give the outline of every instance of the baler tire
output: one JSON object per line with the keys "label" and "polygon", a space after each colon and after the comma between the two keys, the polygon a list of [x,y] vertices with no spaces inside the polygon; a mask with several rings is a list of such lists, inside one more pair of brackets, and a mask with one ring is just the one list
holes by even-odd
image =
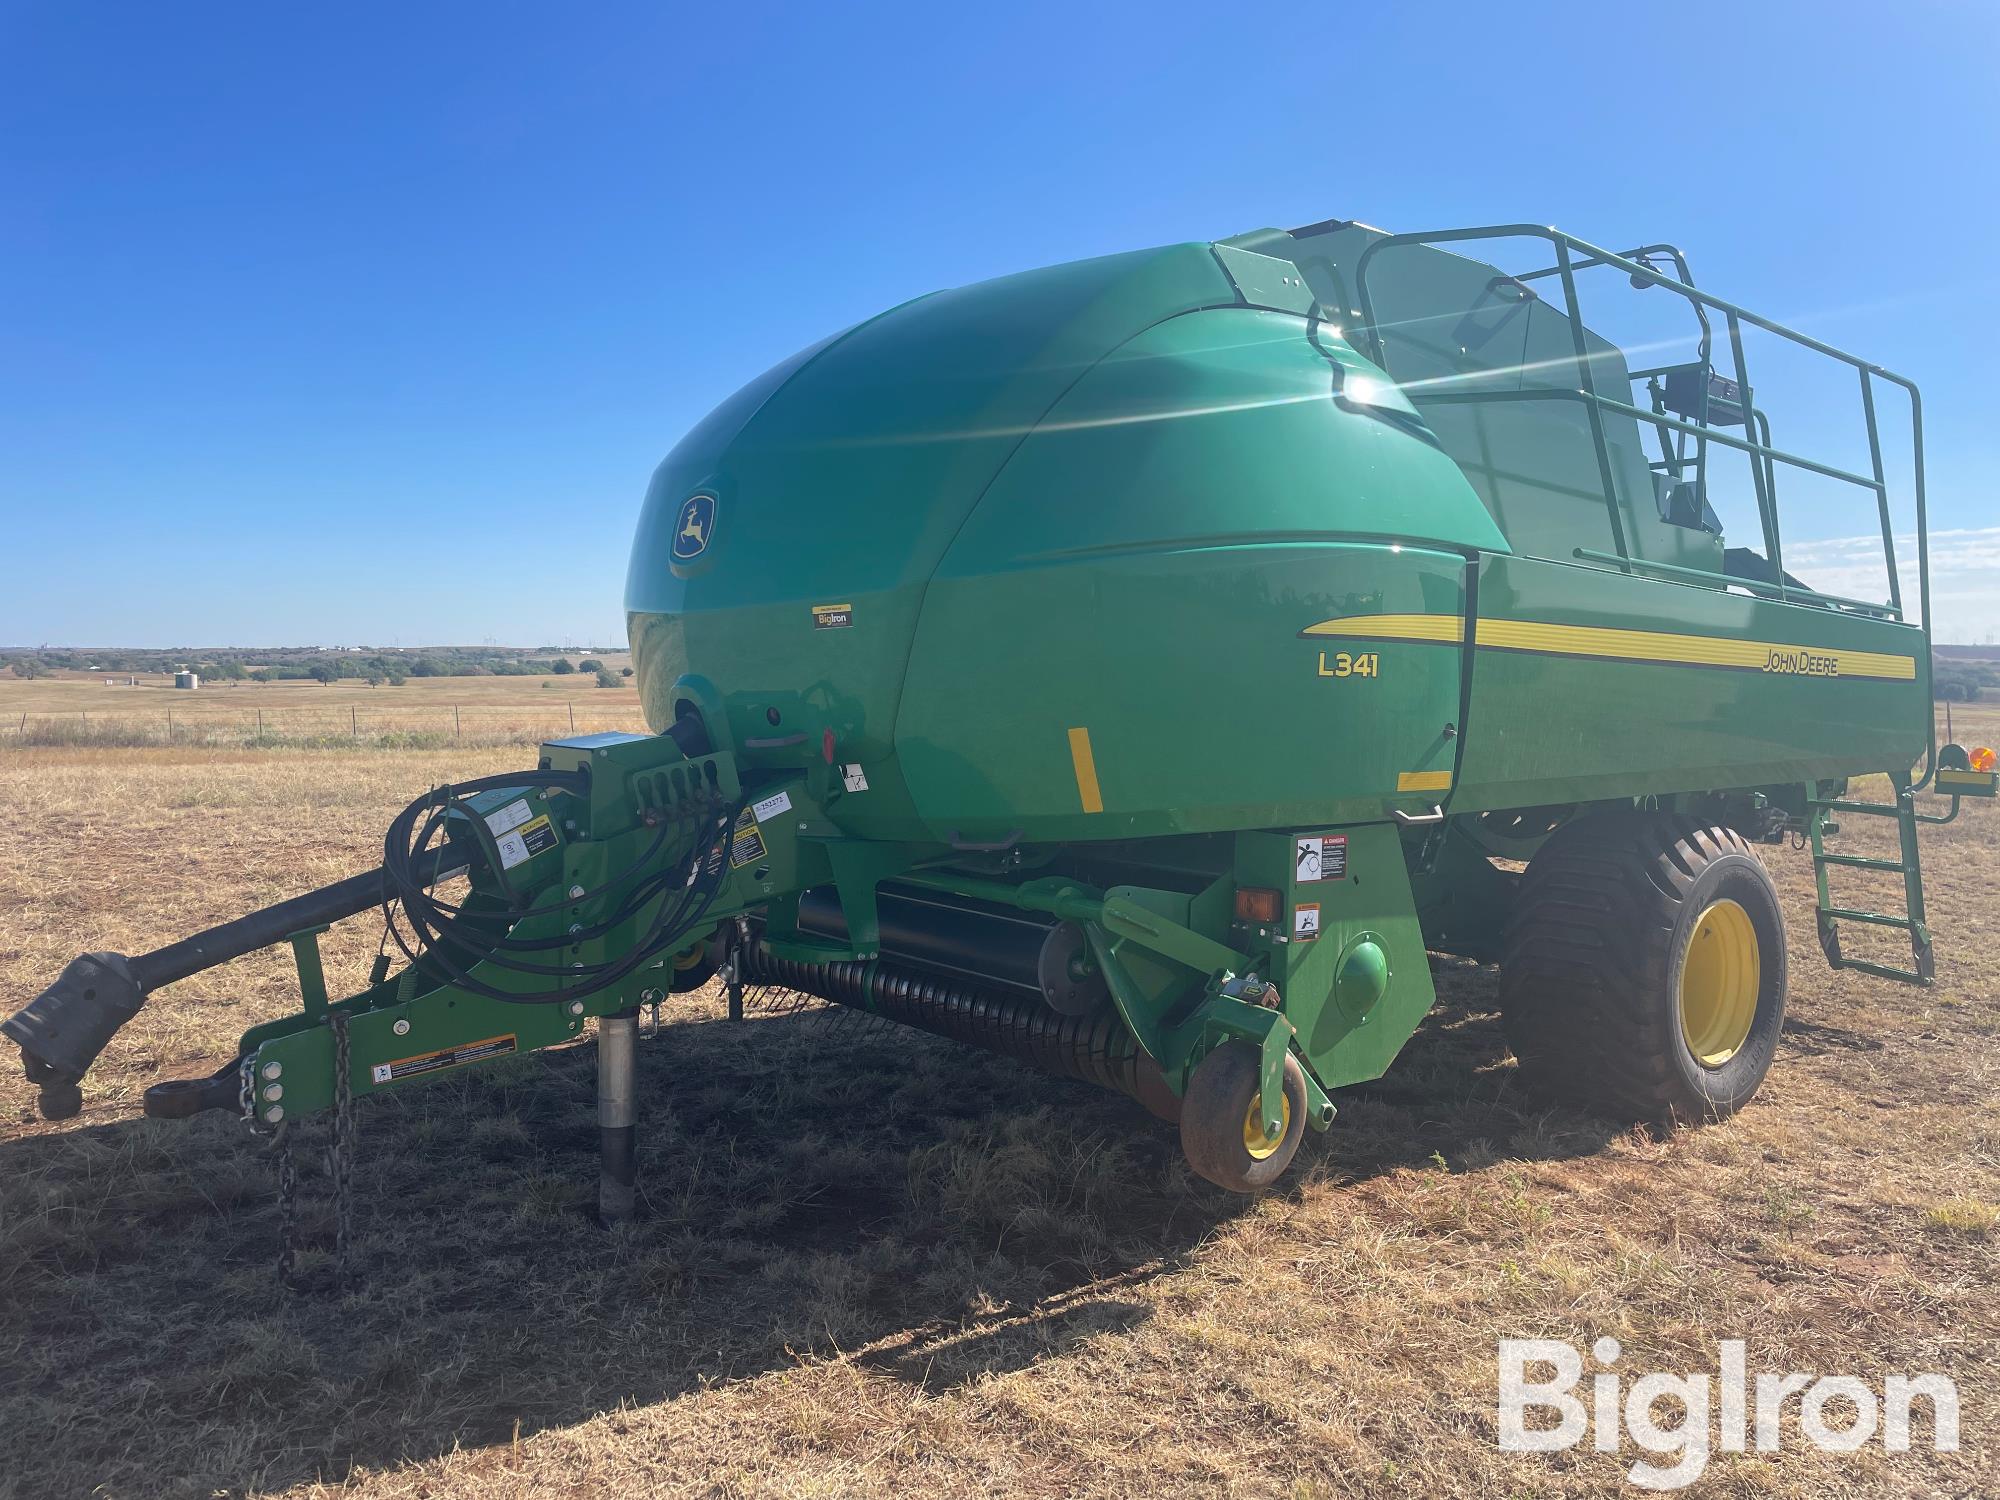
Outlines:
{"label": "baler tire", "polygon": [[1267,1189],[1284,1173],[1295,1156],[1306,1126],[1307,1108],[1304,1074],[1297,1058],[1287,1055],[1284,1071],[1286,1127],[1279,1143],[1262,1156],[1254,1155],[1246,1138],[1246,1122],[1259,1097],[1262,1061],[1260,1051],[1245,1041],[1228,1041],[1208,1053],[1194,1068],[1181,1101],[1180,1132],[1183,1151],[1191,1170],[1208,1181],[1231,1192],[1249,1194]]}
{"label": "baler tire", "polygon": [[[1769,1069],[1783,1025],[1786,988],[1785,927],[1771,877],[1750,844],[1735,830],[1656,812],[1593,816],[1559,830],[1528,864],[1503,942],[1500,1002],[1506,1033],[1526,1084],[1545,1096],[1622,1120],[1691,1123],[1728,1117],[1751,1101]],[[1741,1026],[1704,1061],[1695,1054],[1684,996],[1690,950],[1700,929],[1712,941],[1711,923],[1729,928],[1721,946],[1739,948],[1734,980]]]}

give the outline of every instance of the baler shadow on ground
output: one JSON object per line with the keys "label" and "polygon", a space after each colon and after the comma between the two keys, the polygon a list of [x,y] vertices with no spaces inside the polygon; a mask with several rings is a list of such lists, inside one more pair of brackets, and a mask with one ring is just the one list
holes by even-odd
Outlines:
{"label": "baler shadow on ground", "polygon": [[[1134,1327],[1150,1314],[1133,1289],[1183,1268],[1245,1203],[1192,1178],[1170,1130],[1125,1100],[918,1034],[819,1008],[665,1027],[641,1042],[643,1212],[638,1221],[610,1234],[590,1221],[596,1146],[592,1049],[586,1045],[372,1099],[360,1108],[352,1292],[285,1293],[273,1273],[281,1232],[269,1149],[235,1122],[209,1115],[191,1128],[133,1119],[0,1145],[9,1379],[0,1414],[12,1453],[0,1470],[19,1494],[239,1493],[503,1443],[624,1406],[646,1406],[817,1358],[842,1355],[934,1394],[1056,1356],[1094,1334]],[[1440,1006],[1385,1084],[1349,1093],[1332,1135],[1310,1146],[1301,1184],[1492,1152],[1558,1157],[1600,1150],[1616,1128],[1580,1115],[1547,1116],[1514,1095],[1485,970],[1443,965]],[[318,1130],[300,1138],[302,1238],[323,1249],[332,1237]]]}

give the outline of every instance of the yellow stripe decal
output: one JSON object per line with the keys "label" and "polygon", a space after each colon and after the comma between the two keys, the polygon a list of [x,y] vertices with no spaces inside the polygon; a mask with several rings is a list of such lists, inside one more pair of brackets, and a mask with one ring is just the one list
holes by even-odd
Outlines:
{"label": "yellow stripe decal", "polygon": [[[1913,681],[1917,673],[1914,656],[1722,637],[1514,620],[1483,619],[1477,622],[1475,643],[1482,648],[1678,665],[1721,667],[1792,675]],[[1463,639],[1463,621],[1455,615],[1382,615],[1335,618],[1306,628],[1301,635],[1417,641],[1456,642]]]}
{"label": "yellow stripe decal", "polygon": [[1397,789],[1398,793],[1445,791],[1450,789],[1453,774],[1448,770],[1435,771],[1417,772],[1405,771],[1398,775]]}
{"label": "yellow stripe decal", "polygon": [[1103,806],[1088,729],[1084,727],[1068,728],[1068,738],[1075,776],[1083,811],[1090,814],[1102,813]]}
{"label": "yellow stripe decal", "polygon": [[1301,634],[1305,636],[1357,636],[1383,639],[1462,642],[1464,621],[1456,615],[1426,614],[1382,614],[1334,619],[1307,627]]}

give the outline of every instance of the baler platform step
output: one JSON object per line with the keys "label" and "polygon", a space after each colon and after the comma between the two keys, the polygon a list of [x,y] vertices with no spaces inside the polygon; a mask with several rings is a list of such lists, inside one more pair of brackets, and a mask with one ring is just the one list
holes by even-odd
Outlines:
{"label": "baler platform step", "polygon": [[[1816,883],[1816,925],[1821,948],[1832,968],[1928,987],[1934,980],[1934,951],[1925,916],[1917,836],[1918,819],[1912,790],[1905,780],[1896,785],[1897,801],[1887,804],[1808,796],[1808,823]],[[1827,871],[1833,866],[1900,874],[1903,878],[1906,911],[1902,915],[1833,905]],[[1895,859],[1827,852],[1825,838],[1838,830],[1827,813],[1893,818],[1898,827],[1900,856]],[[1907,930],[1910,935],[1914,967],[1910,969],[1847,957],[1842,950],[1838,924],[1843,921]]]}

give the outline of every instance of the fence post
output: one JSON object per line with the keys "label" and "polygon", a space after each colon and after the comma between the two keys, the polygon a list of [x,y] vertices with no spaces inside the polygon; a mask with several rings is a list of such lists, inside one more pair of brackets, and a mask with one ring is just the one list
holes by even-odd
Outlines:
{"label": "fence post", "polygon": [[260,706],[256,711],[257,732],[257,736],[260,741],[264,738],[264,728],[263,713]]}
{"label": "fence post", "polygon": [[576,726],[575,723],[574,706],[573,702],[568,704],[570,732],[574,735]]}
{"label": "fence post", "polygon": [[168,736],[170,742],[173,736],[173,716],[171,706],[166,711]]}

